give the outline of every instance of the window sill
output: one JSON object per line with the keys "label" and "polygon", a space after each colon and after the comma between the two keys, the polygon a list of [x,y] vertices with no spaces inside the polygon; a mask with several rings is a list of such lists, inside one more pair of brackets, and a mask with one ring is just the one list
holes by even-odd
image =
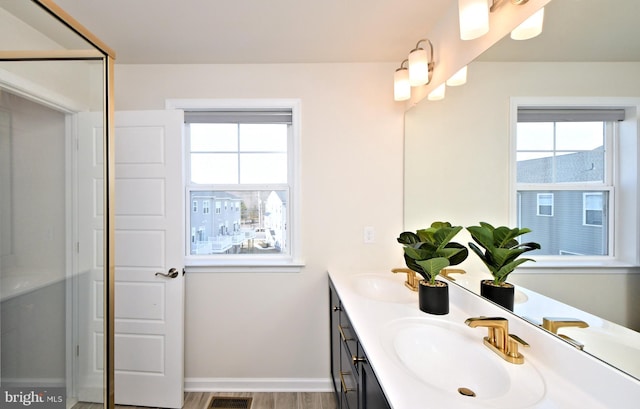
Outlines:
{"label": "window sill", "polygon": [[240,259],[232,260],[201,260],[187,258],[185,261],[185,271],[188,273],[296,273],[300,272],[305,265],[303,261],[296,261],[289,259],[284,259],[268,260],[262,259],[254,260]]}

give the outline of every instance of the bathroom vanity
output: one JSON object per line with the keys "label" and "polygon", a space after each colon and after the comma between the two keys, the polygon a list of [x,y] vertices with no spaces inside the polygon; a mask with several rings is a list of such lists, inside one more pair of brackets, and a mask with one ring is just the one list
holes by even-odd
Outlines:
{"label": "bathroom vanity", "polygon": [[389,405],[362,346],[336,291],[334,286],[330,281],[329,286],[330,308],[331,358],[331,369],[332,379],[337,401],[338,409],[357,409],[361,408],[390,409]]}
{"label": "bathroom vanity", "polygon": [[[331,372],[339,409],[483,408],[634,408],[640,401],[640,381],[571,346],[523,319],[455,285],[450,284],[450,313],[442,316],[425,314],[418,309],[418,295],[404,286],[403,278],[389,272],[355,273],[331,271],[329,277],[331,340]],[[525,361],[520,364],[511,363],[487,347],[483,339],[488,336],[487,328],[471,328],[469,318],[486,319],[485,317],[504,318],[503,325],[509,324],[506,334],[522,340],[519,350]]]}

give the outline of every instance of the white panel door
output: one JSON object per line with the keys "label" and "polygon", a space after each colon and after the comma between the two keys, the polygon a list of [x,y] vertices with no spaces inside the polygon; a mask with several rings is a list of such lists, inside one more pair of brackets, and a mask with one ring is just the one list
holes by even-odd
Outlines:
{"label": "white panel door", "polygon": [[[183,405],[184,363],[184,295],[183,258],[184,214],[182,188],[182,133],[183,111],[122,111],[115,114],[116,206],[115,256],[116,268],[115,311],[115,398],[116,404],[156,407],[179,408]],[[169,277],[165,276],[170,270],[178,273]]]}
{"label": "white panel door", "polygon": [[103,317],[103,227],[104,223],[103,200],[103,118],[102,113],[85,112],[76,114],[76,126],[77,155],[74,160],[72,185],[78,186],[73,192],[74,236],[77,256],[74,260],[74,272],[77,276],[74,293],[75,303],[78,318],[77,342],[75,346],[77,371],[74,377],[77,399],[82,402],[102,402],[104,385],[103,380],[103,330],[104,326]]}

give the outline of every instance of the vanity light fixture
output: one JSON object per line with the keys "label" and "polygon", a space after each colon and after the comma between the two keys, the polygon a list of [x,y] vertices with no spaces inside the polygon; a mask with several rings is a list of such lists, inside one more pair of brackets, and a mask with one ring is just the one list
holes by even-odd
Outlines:
{"label": "vanity light fixture", "polygon": [[[431,79],[434,67],[433,58],[433,46],[430,40],[426,39],[420,39],[415,48],[409,53],[408,60],[409,82],[412,87],[421,86],[429,83]],[[429,45],[429,52],[420,46],[424,41]]]}
{"label": "vanity light fixture", "polygon": [[466,65],[454,74],[446,81],[446,85],[449,86],[457,86],[465,84],[467,80],[467,67]]}
{"label": "vanity light fixture", "polygon": [[[489,13],[495,11],[501,4],[507,0],[458,0],[460,35],[461,40],[472,40],[481,37],[489,31]],[[527,3],[529,0],[509,0],[514,5],[521,5]]]}
{"label": "vanity light fixture", "polygon": [[541,33],[543,29],[544,13],[544,8],[542,8],[535,13],[513,30],[510,35],[513,40],[525,40],[533,38],[537,36]]}
{"label": "vanity light fixture", "polygon": [[408,59],[405,59],[401,64],[401,66],[395,71],[394,76],[394,101],[404,101],[409,99],[411,94],[411,88],[409,80],[409,71],[405,64],[408,63]]}
{"label": "vanity light fixture", "polygon": [[428,94],[427,99],[431,101],[436,101],[441,100],[445,98],[445,92],[446,88],[445,83],[442,83],[432,91]]}

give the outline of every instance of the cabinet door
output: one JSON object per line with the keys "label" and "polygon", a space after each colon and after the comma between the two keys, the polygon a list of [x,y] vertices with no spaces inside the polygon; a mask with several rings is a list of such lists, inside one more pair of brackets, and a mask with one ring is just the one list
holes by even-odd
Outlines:
{"label": "cabinet door", "polygon": [[330,285],[329,291],[330,323],[330,339],[331,361],[331,374],[338,405],[342,399],[341,394],[340,363],[341,361],[341,336],[339,331],[340,303],[336,293]]}
{"label": "cabinet door", "polygon": [[371,367],[366,359],[360,363],[360,372],[359,383],[361,391],[360,392],[360,402],[361,404],[360,409],[391,409],[380,385]]}

